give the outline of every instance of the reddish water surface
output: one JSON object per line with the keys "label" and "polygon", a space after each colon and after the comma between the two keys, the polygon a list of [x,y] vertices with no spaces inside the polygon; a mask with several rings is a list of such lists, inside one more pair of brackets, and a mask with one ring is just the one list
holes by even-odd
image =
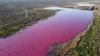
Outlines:
{"label": "reddish water surface", "polygon": [[78,33],[85,29],[86,27],[90,22],[93,17],[93,12],[89,11],[76,10],[72,9],[64,9],[56,13],[56,15],[52,17],[50,17],[46,20],[39,21],[38,23],[34,24],[31,26],[29,26],[25,29],[23,29],[19,31],[15,34],[5,39],[0,39],[0,56],[46,56],[47,53],[50,48],[50,45],[54,43],[63,42],[65,42],[71,40],[73,37],[74,36]]}

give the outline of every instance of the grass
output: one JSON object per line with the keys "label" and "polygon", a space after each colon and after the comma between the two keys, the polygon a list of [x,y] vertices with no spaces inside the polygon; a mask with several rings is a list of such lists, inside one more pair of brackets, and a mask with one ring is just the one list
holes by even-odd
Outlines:
{"label": "grass", "polygon": [[1,36],[6,37],[7,35],[14,34],[12,33],[19,31],[17,30],[21,30],[19,29],[25,26],[25,24],[19,24],[21,25],[17,25],[9,28],[8,26],[8,28],[4,28],[1,30],[0,31]]}
{"label": "grass", "polygon": [[81,37],[81,40],[78,42],[77,47],[73,48],[69,51],[71,54],[71,56],[93,56],[100,55],[96,53],[98,52],[96,48],[97,47],[99,47],[100,48],[98,44],[99,43],[94,40],[97,38],[99,38],[100,40],[99,36],[100,35],[96,33],[98,33],[98,28],[99,30],[98,25],[100,26],[99,23],[100,25],[100,20],[98,15],[95,13],[94,12],[94,17],[92,26],[90,28],[87,32],[85,36]]}
{"label": "grass", "polygon": [[[4,38],[8,36],[8,35],[12,35],[14,33],[18,31],[25,26],[27,26],[27,25],[32,23],[33,22],[34,23],[40,20],[44,20],[45,18],[50,17],[54,15],[56,15],[54,14],[58,11],[46,10],[48,11],[44,10],[43,11],[42,10],[40,14],[39,12],[35,14],[37,14],[37,16],[33,17],[30,21],[29,18],[27,18],[29,19],[23,22],[19,22],[18,24],[12,23],[16,25],[11,26],[13,25],[9,25],[5,27],[4,26],[1,30],[0,28],[0,38]],[[45,11],[46,11],[46,12],[45,13]],[[39,14],[39,15],[38,16],[38,14]],[[16,22],[16,21],[15,20],[15,22]]]}

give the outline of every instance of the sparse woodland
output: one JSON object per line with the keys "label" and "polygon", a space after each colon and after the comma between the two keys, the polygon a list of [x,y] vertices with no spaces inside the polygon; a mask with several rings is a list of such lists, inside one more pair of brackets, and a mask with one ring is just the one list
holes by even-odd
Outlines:
{"label": "sparse woodland", "polygon": [[22,7],[13,6],[9,5],[11,6],[0,6],[0,36],[2,37],[12,34],[17,31],[21,29],[21,28],[25,26],[31,22],[35,22],[49,17],[54,15],[56,11],[50,10],[36,9],[35,10],[36,6],[35,8],[33,7],[29,7],[32,9],[27,8],[29,9],[26,8],[28,12],[27,13],[27,19],[26,17],[26,13],[25,9],[20,8]]}

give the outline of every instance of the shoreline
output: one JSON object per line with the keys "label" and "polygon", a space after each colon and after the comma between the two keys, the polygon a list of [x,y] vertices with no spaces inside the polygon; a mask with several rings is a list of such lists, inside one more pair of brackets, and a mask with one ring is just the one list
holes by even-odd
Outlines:
{"label": "shoreline", "polygon": [[77,34],[76,34],[74,38],[66,42],[58,43],[52,44],[50,48],[50,50],[47,55],[48,56],[62,56],[66,55],[66,54],[71,48],[75,48],[76,47],[78,42],[80,41],[81,37],[85,35],[92,25],[93,23],[93,18],[88,25],[87,25],[85,29],[84,29],[80,32]]}
{"label": "shoreline", "polygon": [[[54,16],[58,12],[55,10],[55,11],[52,11],[52,10],[41,10],[42,12],[41,15],[43,14],[44,15],[46,14],[46,16],[40,16],[41,18],[38,19],[38,18],[33,18],[31,20],[27,20],[28,21],[20,22],[20,24],[18,24],[11,27],[8,27],[8,28],[7,27],[0,29],[0,38],[6,38],[14,34],[14,33],[18,32],[19,30],[24,29],[25,27],[33,25],[33,24],[37,23],[39,21],[48,19],[50,17]],[[46,14],[47,12],[50,12],[50,13]],[[43,12],[45,12],[43,13]],[[37,10],[36,10],[37,11]],[[38,14],[38,13],[37,13]]]}
{"label": "shoreline", "polygon": [[[43,18],[39,20],[35,21],[31,21],[25,24],[16,25],[18,26],[22,25],[19,29],[9,34],[2,36],[1,34],[0,38],[3,39],[1,38],[6,38],[10,36],[15,34],[22,29],[25,29],[26,27],[31,26],[37,23],[39,22],[37,21],[47,20],[48,18],[53,16],[53,15],[46,18]],[[16,27],[16,26],[15,25],[15,27]]]}
{"label": "shoreline", "polygon": [[100,40],[100,37],[99,39],[100,33],[100,18],[99,20],[100,16],[98,15],[99,11],[97,10],[95,10],[94,13],[94,17],[92,26],[90,28],[84,36],[82,36],[82,37],[79,42],[78,42],[76,47],[69,50],[66,54],[72,56],[88,56],[86,55],[92,56],[96,56],[100,55],[99,53],[100,51],[99,52],[100,48],[100,42],[99,44]]}
{"label": "shoreline", "polygon": [[63,52],[61,53],[66,54],[66,52],[68,52],[71,48],[75,48],[77,45],[77,44],[81,39],[81,37],[85,35],[90,28],[93,22],[93,18],[90,23],[88,25],[84,30],[80,32],[76,35],[75,36],[72,40],[70,40],[68,44],[64,43],[66,44]]}

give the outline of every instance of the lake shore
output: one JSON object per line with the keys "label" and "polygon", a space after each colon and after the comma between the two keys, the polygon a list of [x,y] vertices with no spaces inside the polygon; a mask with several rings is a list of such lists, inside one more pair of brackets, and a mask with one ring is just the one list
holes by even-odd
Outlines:
{"label": "lake shore", "polygon": [[[38,22],[39,21],[47,19],[47,18],[52,16],[56,14],[57,11],[55,10],[56,11],[48,10],[34,10],[35,11],[33,12],[33,10],[32,10],[28,12],[30,13],[30,14],[28,18],[26,18],[28,19],[24,18],[23,17],[24,21],[19,19],[20,18],[16,18],[20,20],[17,22],[18,21],[14,21],[12,24],[10,21],[9,25],[5,24],[7,25],[4,24],[2,28],[0,28],[0,38],[5,38],[15,33],[21,29],[26,28],[24,27],[29,26]],[[35,13],[33,16],[31,15],[33,14],[31,13]],[[40,12],[41,12],[41,13],[40,14]],[[35,15],[36,14],[36,17]],[[34,16],[35,16],[35,17],[34,18]],[[11,24],[10,25],[10,23],[11,23]]]}
{"label": "lake shore", "polygon": [[76,47],[78,42],[80,41],[81,37],[85,35],[90,28],[93,22],[93,18],[91,21],[85,29],[79,33],[75,35],[75,37],[71,40],[70,40],[67,42],[58,43],[52,44],[50,50],[47,55],[50,56],[63,56],[67,55],[67,53],[71,48],[75,48]]}
{"label": "lake shore", "polygon": [[87,29],[85,29],[81,32],[75,36],[75,38],[67,42],[60,43],[56,43],[52,45],[51,44],[51,49],[48,53],[49,55],[47,56],[88,56],[86,55],[92,56],[96,56],[100,55],[100,42],[99,44],[100,40],[100,37],[99,39],[100,33],[100,18],[99,20],[100,16],[100,7],[98,7],[98,10],[94,10],[94,15],[93,19],[90,24],[85,28]]}
{"label": "lake shore", "polygon": [[94,18],[92,26],[90,28],[84,36],[82,36],[81,40],[78,42],[76,47],[69,50],[70,51],[66,54],[70,54],[72,56],[88,56],[86,55],[92,56],[96,56],[100,55],[100,42],[99,44],[100,40],[100,37],[99,39],[100,33],[100,21],[99,17],[100,19],[99,10],[94,10]]}

